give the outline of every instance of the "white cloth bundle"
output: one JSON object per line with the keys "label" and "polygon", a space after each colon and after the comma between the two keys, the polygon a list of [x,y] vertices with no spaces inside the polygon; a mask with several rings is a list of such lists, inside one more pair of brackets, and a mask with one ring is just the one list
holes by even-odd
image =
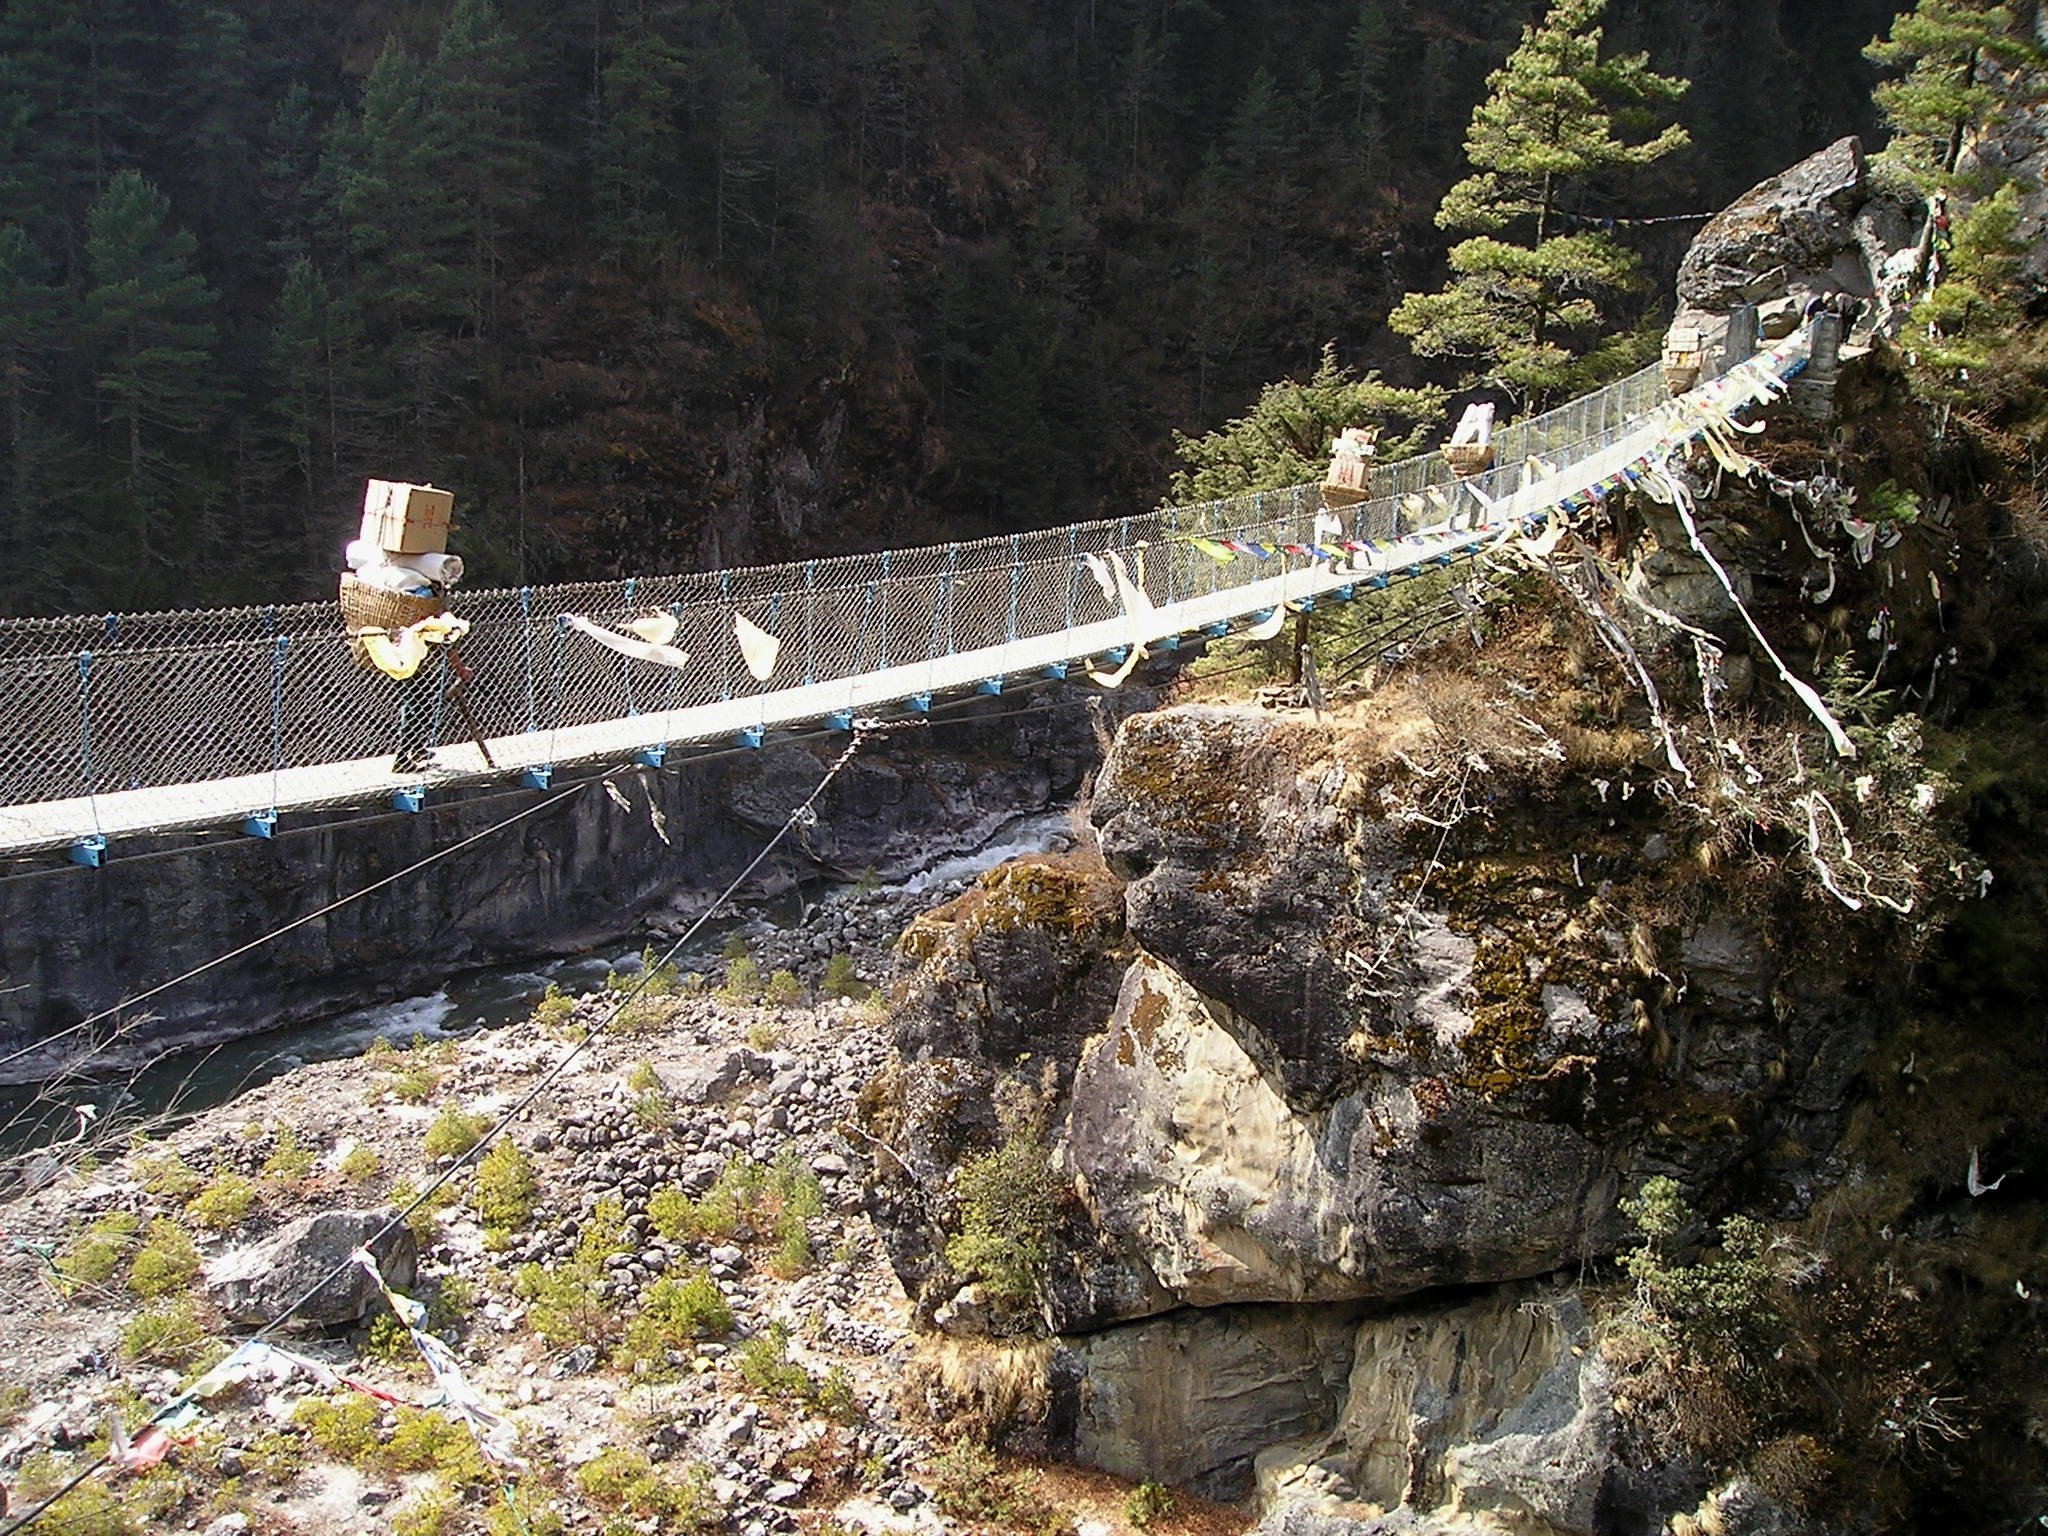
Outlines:
{"label": "white cloth bundle", "polygon": [[[463,571],[462,557],[444,553],[398,554],[385,551],[373,543],[359,538],[350,542],[345,548],[345,559],[349,569],[371,585],[393,590],[407,590],[409,585],[418,585],[421,581],[453,586],[461,582]],[[404,576],[378,578],[370,574],[381,569],[403,572]]]}

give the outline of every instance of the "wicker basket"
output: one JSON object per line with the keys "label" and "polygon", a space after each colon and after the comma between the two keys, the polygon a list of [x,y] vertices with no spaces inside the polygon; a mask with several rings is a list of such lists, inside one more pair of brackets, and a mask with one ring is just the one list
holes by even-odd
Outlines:
{"label": "wicker basket", "polygon": [[353,573],[343,573],[340,580],[339,604],[345,627],[350,636],[350,651],[354,661],[367,668],[375,667],[367,650],[355,636],[362,630],[396,631],[445,611],[444,599],[434,595],[421,596],[384,589],[360,582]]}
{"label": "wicker basket", "polygon": [[1444,458],[1455,475],[1462,477],[1478,474],[1490,467],[1493,461],[1493,450],[1490,443],[1445,443],[1441,450]]}
{"label": "wicker basket", "polygon": [[1333,511],[1352,507],[1369,499],[1368,489],[1327,481],[1321,487],[1322,501],[1325,508]]}

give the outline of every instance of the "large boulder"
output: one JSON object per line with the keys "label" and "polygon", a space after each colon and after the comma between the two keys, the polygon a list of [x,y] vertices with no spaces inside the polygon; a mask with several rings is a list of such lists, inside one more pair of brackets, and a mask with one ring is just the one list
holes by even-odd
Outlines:
{"label": "large boulder", "polygon": [[1445,678],[1366,717],[1321,725],[1252,709],[1176,708],[1125,722],[1092,805],[1103,855],[1123,882],[1121,923],[1096,874],[1050,883],[1041,865],[994,875],[975,899],[908,934],[896,1026],[901,1063],[865,1095],[869,1132],[895,1155],[877,1161],[870,1207],[902,1279],[929,1319],[974,1275],[952,1273],[946,1254],[962,1220],[955,1171],[1031,1122],[1063,1191],[1037,1287],[1043,1323],[1068,1334],[1187,1306],[1392,1300],[1436,1287],[1521,1280],[1610,1254],[1630,1239],[1616,1201],[1651,1175],[1669,1174],[1713,1205],[1716,1182],[1785,1148],[1829,1146],[1859,1054],[1888,1006],[1847,979],[1883,971],[1868,935],[1791,893],[1794,873],[1761,874],[1738,891],[1703,880],[1686,825],[1669,817],[1633,742],[1570,738],[1595,767],[1566,763],[1524,696]]}
{"label": "large boulder", "polygon": [[381,1293],[374,1279],[348,1258],[367,1243],[387,1283],[397,1290],[409,1289],[415,1280],[418,1247],[413,1233],[403,1223],[383,1232],[396,1212],[340,1210],[299,1218],[265,1240],[229,1251],[209,1265],[203,1281],[209,1298],[230,1322],[245,1325],[269,1324],[298,1304],[290,1323],[296,1327],[322,1327],[358,1321],[378,1302]]}
{"label": "large boulder", "polygon": [[1867,199],[1868,185],[1861,141],[1847,136],[1747,192],[1705,225],[1682,261],[1677,281],[1682,304],[1714,313],[1783,293],[1799,278],[1838,277],[1842,287],[1869,281],[1856,254],[1855,217]]}
{"label": "large boulder", "polygon": [[1744,305],[1757,305],[1766,336],[1781,336],[1794,327],[1811,297],[1843,294],[1874,302],[1867,313],[1870,324],[1885,323],[1893,301],[1901,297],[1925,218],[1924,204],[1903,180],[1871,173],[1858,138],[1845,137],[1748,191],[1703,227],[1681,262],[1677,284],[1679,304],[1671,329],[1699,332],[1711,358],[1726,344],[1731,312]]}

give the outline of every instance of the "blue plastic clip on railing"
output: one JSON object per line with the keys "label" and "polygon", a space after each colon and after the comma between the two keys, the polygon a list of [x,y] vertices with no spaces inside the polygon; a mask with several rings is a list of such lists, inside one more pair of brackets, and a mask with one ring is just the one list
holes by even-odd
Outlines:
{"label": "blue plastic clip on railing", "polygon": [[1181,643],[1179,635],[1165,635],[1157,638],[1151,642],[1153,648],[1165,652],[1177,651]]}
{"label": "blue plastic clip on railing", "polygon": [[984,678],[976,684],[977,692],[984,695],[1000,695],[1003,685],[1003,679],[999,677]]}
{"label": "blue plastic clip on railing", "polygon": [[649,768],[661,768],[665,762],[667,751],[667,743],[660,743],[643,747],[634,753],[634,760],[638,765]]}
{"label": "blue plastic clip on railing", "polygon": [[750,749],[758,749],[762,746],[765,735],[765,726],[758,725],[742,729],[735,737],[735,744],[740,747]]}
{"label": "blue plastic clip on railing", "polygon": [[932,702],[932,694],[927,692],[910,695],[905,702],[912,711],[921,714],[929,714]]}
{"label": "blue plastic clip on railing", "polygon": [[1219,620],[1203,626],[1203,634],[1209,638],[1220,639],[1228,637],[1231,632],[1230,622],[1223,620]]}
{"label": "blue plastic clip on railing", "polygon": [[407,814],[418,814],[423,808],[425,792],[423,784],[396,789],[390,796],[390,802],[394,809]]}
{"label": "blue plastic clip on railing", "polygon": [[1056,681],[1064,681],[1068,674],[1068,663],[1064,661],[1052,662],[1044,668],[1043,674],[1046,679]]}
{"label": "blue plastic clip on railing", "polygon": [[99,868],[103,866],[108,850],[108,839],[102,834],[90,834],[74,841],[68,851],[71,862],[90,868]]}
{"label": "blue plastic clip on railing", "polygon": [[274,838],[278,820],[278,813],[274,808],[252,815],[244,820],[242,829],[246,836],[267,840]]}
{"label": "blue plastic clip on railing", "polygon": [[1340,601],[1352,601],[1355,597],[1355,584],[1346,584],[1335,589],[1330,595]]}
{"label": "blue plastic clip on railing", "polygon": [[544,791],[551,787],[554,771],[554,765],[550,763],[530,766],[522,770],[521,781],[526,788]]}
{"label": "blue plastic clip on railing", "polygon": [[826,717],[827,723],[831,729],[842,732],[850,732],[854,729],[855,719],[853,711],[848,709],[832,712]]}
{"label": "blue plastic clip on railing", "polygon": [[1102,653],[1103,657],[1112,665],[1121,665],[1128,655],[1127,647],[1118,646],[1109,648]]}

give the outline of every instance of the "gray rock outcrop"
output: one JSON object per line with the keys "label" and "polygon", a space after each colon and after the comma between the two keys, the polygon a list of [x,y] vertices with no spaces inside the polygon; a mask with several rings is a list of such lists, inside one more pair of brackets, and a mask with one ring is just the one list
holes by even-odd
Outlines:
{"label": "gray rock outcrop", "polygon": [[[1629,1238],[1616,1201],[1655,1173],[1699,1191],[1784,1139],[1829,1145],[1852,1072],[1886,1005],[1847,983],[1859,942],[1818,908],[1719,895],[1680,857],[1657,796],[1601,789],[1497,723],[1525,705],[1464,696],[1415,702],[1406,740],[1371,722],[1317,728],[1253,710],[1175,709],[1127,721],[1102,774],[1093,808],[1103,855],[1123,883],[1120,926],[1076,893],[1102,884],[1075,872],[1063,892],[1011,868],[905,935],[895,1032],[902,1063],[866,1096],[869,1132],[895,1155],[878,1161],[869,1200],[899,1273],[929,1319],[971,1275],[952,1274],[944,1255],[961,1218],[953,1171],[1009,1135],[1004,1095],[1031,1099],[1055,1170],[1069,1191],[1048,1244],[1042,1320],[1058,1333],[1086,1331],[1186,1306],[1393,1300],[1437,1287],[1521,1280],[1612,1253]],[[1467,807],[1451,841],[1434,822],[1389,813],[1433,731],[1456,733],[1487,761],[1488,814]]]}
{"label": "gray rock outcrop", "polygon": [[[292,1319],[293,1327],[318,1327],[358,1321],[379,1302],[380,1293],[374,1280],[348,1257],[382,1229],[395,1212],[379,1211],[331,1211],[300,1218],[262,1241],[227,1252],[208,1266],[203,1279],[208,1297],[230,1322],[242,1325],[267,1325],[303,1299]],[[418,1248],[412,1231],[401,1223],[369,1246],[387,1283],[402,1292],[414,1283]]]}

